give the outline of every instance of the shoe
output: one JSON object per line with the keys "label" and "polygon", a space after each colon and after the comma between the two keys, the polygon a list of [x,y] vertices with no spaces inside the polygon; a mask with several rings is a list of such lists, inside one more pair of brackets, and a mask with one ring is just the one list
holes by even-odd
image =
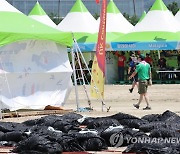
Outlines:
{"label": "shoe", "polygon": [[144,110],[151,110],[151,107],[147,106],[144,108],[142,109]]}
{"label": "shoe", "polygon": [[130,90],[129,88],[129,92],[132,93],[133,91],[132,87]]}
{"label": "shoe", "polygon": [[139,105],[135,104],[133,104],[134,107],[138,109],[139,109]]}

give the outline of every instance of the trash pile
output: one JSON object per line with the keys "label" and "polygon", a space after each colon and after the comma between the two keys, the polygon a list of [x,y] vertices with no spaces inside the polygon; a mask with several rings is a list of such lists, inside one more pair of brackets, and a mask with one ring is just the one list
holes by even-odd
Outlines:
{"label": "trash pile", "polygon": [[17,153],[23,154],[32,153],[42,154],[46,153],[51,154],[58,154],[63,152],[86,151],[100,151],[108,149],[108,147],[118,147],[125,146],[127,147],[124,152],[132,152],[152,154],[173,154],[180,154],[180,116],[173,112],[167,110],[161,114],[156,114],[146,115],[141,118],[135,117],[135,116],[123,113],[117,113],[117,114],[105,117],[83,117],[82,115],[75,113],[69,113],[61,116],[55,115],[50,115],[37,119],[33,120],[29,120],[22,123],[6,122],[0,122],[0,146],[13,146],[14,148],[12,152]]}

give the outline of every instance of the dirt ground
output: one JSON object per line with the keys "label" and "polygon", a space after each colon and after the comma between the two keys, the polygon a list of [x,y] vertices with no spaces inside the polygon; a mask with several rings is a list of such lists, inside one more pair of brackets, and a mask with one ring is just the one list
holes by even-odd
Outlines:
{"label": "dirt ground", "polygon": [[[146,105],[144,99],[139,109],[133,108],[133,104],[138,102],[139,94],[138,95],[137,90],[136,86],[133,92],[134,93],[129,93],[128,89],[132,86],[130,85],[105,85],[105,94],[104,103],[105,103],[107,107],[111,107],[109,112],[106,112],[106,107],[102,113],[102,108],[101,101],[90,97],[90,86],[86,86],[86,89],[92,105],[93,109],[93,111],[89,112],[88,111],[82,112],[78,112],[81,114],[87,116],[94,116],[92,117],[100,116],[104,116],[111,115],[116,113],[121,112],[134,115],[140,117],[141,117],[147,114],[153,114],[158,113],[160,114],[167,110],[170,110],[179,114],[180,114],[180,84],[162,84],[160,85],[156,84],[149,87],[148,92],[150,100],[150,104],[152,108],[152,110],[147,110],[145,111],[141,109]],[[89,107],[88,104],[88,100],[83,86],[78,86],[78,97],[79,107],[82,108]],[[77,105],[76,100],[75,89],[73,86],[73,88],[67,101],[67,102],[64,107],[66,109],[72,109],[77,112]],[[38,116],[27,116],[29,117],[11,118],[6,118],[2,120],[4,121],[10,121],[19,122],[30,119],[38,118]]]}
{"label": "dirt ground", "polygon": [[[106,112],[106,109],[104,109],[104,112],[100,112],[102,108],[101,101],[90,97],[91,103],[94,110],[93,112],[82,112],[83,115],[92,116],[90,115],[97,116],[104,116],[114,114],[120,112],[131,114],[136,116],[141,117],[147,114],[162,113],[167,110],[170,110],[175,112],[180,113],[180,84],[162,84],[160,85],[156,84],[154,85],[153,85],[148,88],[148,92],[150,103],[152,110],[143,110],[142,108],[146,106],[145,101],[144,99],[141,105],[139,110],[133,107],[133,104],[138,102],[139,95],[137,92],[137,88],[136,86],[133,92],[134,93],[129,93],[128,89],[132,86],[130,85],[105,85],[105,96],[104,101],[107,107],[111,106],[110,112]],[[78,87],[79,106],[82,107],[88,107],[88,103],[85,91],[82,85]],[[76,97],[74,89],[73,89],[65,106],[67,108],[71,108],[75,110],[76,110],[77,107],[76,102]],[[90,98],[89,90],[91,86],[86,86]]]}

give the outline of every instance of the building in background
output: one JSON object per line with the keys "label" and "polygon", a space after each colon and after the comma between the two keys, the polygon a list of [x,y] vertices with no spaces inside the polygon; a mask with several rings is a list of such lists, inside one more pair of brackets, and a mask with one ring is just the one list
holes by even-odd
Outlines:
{"label": "building in background", "polygon": [[[129,15],[129,16],[133,16],[135,13],[139,18],[145,10],[147,13],[150,7],[151,7],[155,0],[114,0],[114,2],[122,14],[125,13]],[[38,0],[39,2],[42,7],[48,15],[51,14],[55,15],[58,17],[65,17],[68,12],[69,12],[76,0]],[[37,1],[37,0],[7,0],[7,1],[19,10],[25,14],[28,15],[31,10]],[[92,15],[98,14],[99,16],[100,8],[100,3],[98,6],[95,2],[95,0],[82,0],[82,1]],[[163,0],[163,2],[167,5],[172,3],[173,2],[177,2],[180,7],[180,0]]]}
{"label": "building in background", "polygon": [[[53,13],[53,14],[58,16],[59,17],[65,17],[68,12],[69,12],[76,0],[39,0],[38,1],[47,14],[49,14]],[[133,16],[135,11],[138,17],[140,17],[144,10],[144,0],[114,0],[114,2],[117,6],[123,15],[123,13],[125,13],[130,14],[128,15]],[[15,7],[22,12],[27,15],[31,10],[37,1],[37,0],[6,0]],[[100,3],[98,6],[95,2],[95,0],[82,0],[82,1],[92,15],[98,14],[99,16],[100,12]],[[109,0],[108,1],[109,3]]]}

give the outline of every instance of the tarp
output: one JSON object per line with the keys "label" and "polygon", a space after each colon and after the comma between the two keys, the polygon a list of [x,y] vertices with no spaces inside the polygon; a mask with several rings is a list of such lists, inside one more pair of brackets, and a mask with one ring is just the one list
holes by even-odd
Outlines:
{"label": "tarp", "polygon": [[7,108],[11,110],[24,109],[43,109],[47,105],[60,106],[64,104],[71,88],[71,78],[72,70],[68,59],[66,47],[49,41],[40,41],[34,40],[32,41],[23,41],[0,47],[0,55],[1,59],[0,68],[1,72],[0,77],[0,84],[1,92],[0,96],[1,100],[1,108]]}
{"label": "tarp", "polygon": [[116,50],[171,50],[178,49],[180,46],[179,44],[180,40],[180,25],[173,15],[167,8],[163,2],[162,0],[156,0],[152,7],[143,20],[137,24],[136,25],[131,32],[117,39],[115,39],[113,43],[111,43],[113,49]]}
{"label": "tarp", "polygon": [[37,21],[38,21],[54,28],[58,27],[57,26],[49,17],[43,9],[39,3],[40,2],[36,2],[35,6],[34,6],[28,16],[36,20]]}
{"label": "tarp", "polygon": [[4,0],[0,0],[0,22],[1,20],[0,29],[0,46],[14,42],[16,42],[22,40],[48,40],[53,41],[59,43],[63,45],[72,46],[72,38],[71,33],[65,32],[61,32],[55,29],[45,25],[30,18],[25,15],[19,11],[11,5],[6,1]]}

